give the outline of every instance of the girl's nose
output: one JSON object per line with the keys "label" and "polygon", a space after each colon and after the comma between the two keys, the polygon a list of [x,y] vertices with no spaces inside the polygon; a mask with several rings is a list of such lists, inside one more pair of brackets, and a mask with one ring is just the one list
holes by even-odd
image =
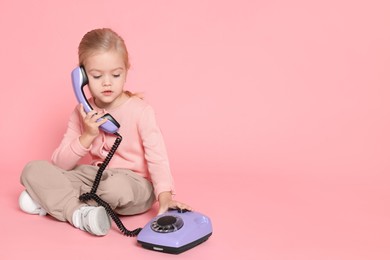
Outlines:
{"label": "girl's nose", "polygon": [[105,76],[103,79],[103,86],[110,86],[111,85],[111,81],[109,77],[110,76]]}

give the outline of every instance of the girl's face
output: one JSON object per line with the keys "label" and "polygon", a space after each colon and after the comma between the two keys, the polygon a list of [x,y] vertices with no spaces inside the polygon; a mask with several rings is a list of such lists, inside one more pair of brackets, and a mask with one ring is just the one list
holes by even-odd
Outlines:
{"label": "girl's face", "polygon": [[84,63],[85,69],[88,77],[89,83],[88,83],[91,94],[94,97],[95,103],[99,108],[108,109],[116,107],[124,102],[128,98],[123,89],[126,81],[127,71],[123,57],[120,52],[111,49],[110,51],[100,52],[87,58]]}

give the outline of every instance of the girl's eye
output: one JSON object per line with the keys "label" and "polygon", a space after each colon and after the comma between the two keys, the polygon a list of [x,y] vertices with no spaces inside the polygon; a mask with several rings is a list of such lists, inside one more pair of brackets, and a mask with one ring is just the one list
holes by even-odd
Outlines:
{"label": "girl's eye", "polygon": [[114,74],[113,77],[115,78],[119,78],[120,76],[120,74]]}
{"label": "girl's eye", "polygon": [[98,79],[102,76],[98,75],[93,75],[92,77],[95,79]]}

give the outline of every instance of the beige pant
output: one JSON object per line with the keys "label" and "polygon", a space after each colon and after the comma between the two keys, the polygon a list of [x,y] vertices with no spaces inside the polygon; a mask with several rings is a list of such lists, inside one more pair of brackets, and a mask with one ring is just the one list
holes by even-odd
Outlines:
{"label": "beige pant", "polygon": [[[78,200],[79,195],[90,191],[99,167],[87,165],[81,165],[70,171],[66,171],[46,161],[32,161],[25,166],[21,175],[21,182],[25,187],[32,199],[38,203],[53,217],[61,221],[67,221],[72,223],[72,218],[73,212],[86,204]],[[155,200],[152,184],[149,181],[135,173],[127,169],[106,169],[104,172],[97,190],[96,194],[110,205],[115,212],[122,215],[130,215],[142,213],[150,209]],[[88,205],[96,205],[95,201],[87,201]]]}

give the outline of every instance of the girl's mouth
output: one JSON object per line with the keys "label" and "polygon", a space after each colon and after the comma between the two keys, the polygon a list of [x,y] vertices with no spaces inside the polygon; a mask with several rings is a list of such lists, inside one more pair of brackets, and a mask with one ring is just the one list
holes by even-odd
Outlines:
{"label": "girl's mouth", "polygon": [[113,92],[109,90],[105,90],[107,91],[103,91],[102,94],[106,96],[108,96],[112,94]]}

